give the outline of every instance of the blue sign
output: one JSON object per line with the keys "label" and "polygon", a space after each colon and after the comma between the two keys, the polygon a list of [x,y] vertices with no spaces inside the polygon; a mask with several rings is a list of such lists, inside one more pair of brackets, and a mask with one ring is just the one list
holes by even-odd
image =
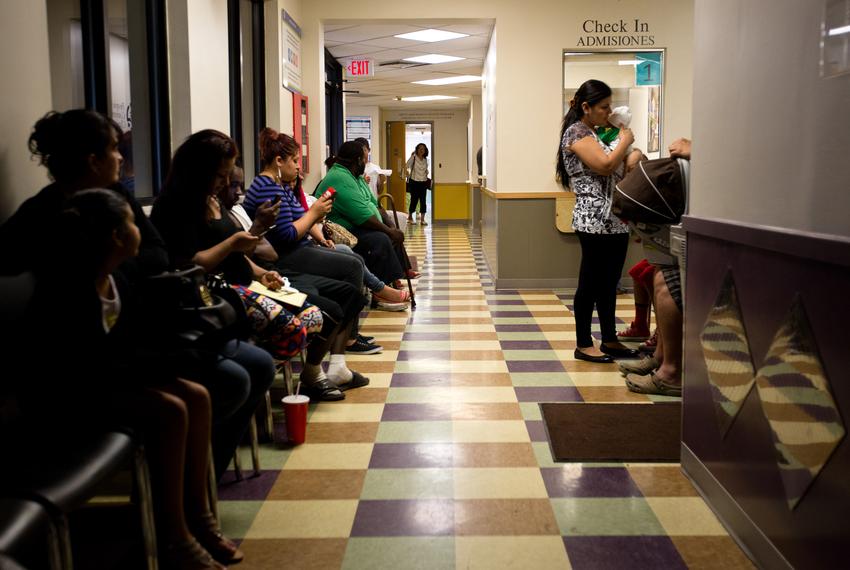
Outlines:
{"label": "blue sign", "polygon": [[637,53],[635,59],[641,63],[635,64],[635,82],[637,86],[652,86],[661,84],[662,75],[661,52],[651,52],[649,53]]}

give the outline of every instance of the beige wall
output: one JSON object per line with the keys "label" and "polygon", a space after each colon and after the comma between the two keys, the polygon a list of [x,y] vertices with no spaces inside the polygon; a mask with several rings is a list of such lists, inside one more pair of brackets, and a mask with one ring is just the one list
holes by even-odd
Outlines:
{"label": "beige wall", "polygon": [[[694,152],[690,209],[692,215],[850,237],[850,159],[850,75],[826,79],[819,77],[819,39],[823,3],[767,0],[736,2],[729,0],[696,0],[696,48],[694,64]],[[770,25],[764,25],[766,13],[770,13]]]}
{"label": "beige wall", "polygon": [[484,177],[486,175],[485,187],[496,191],[498,170],[497,163],[497,119],[499,112],[497,105],[497,29],[493,29],[482,75],[482,128],[483,160],[482,164]]}
{"label": "beige wall", "polygon": [[[281,132],[292,135],[294,126],[293,117],[293,94],[282,86],[282,75],[281,65],[285,40],[282,36],[282,10],[285,10],[302,28],[302,0],[273,0],[265,2],[266,73],[267,111],[267,125]],[[308,102],[310,115],[313,114],[314,101],[311,97]],[[302,61],[306,49],[302,42]],[[312,125],[310,135],[313,136]]]}
{"label": "beige wall", "polygon": [[[691,72],[693,5],[690,0],[600,0],[594,3],[560,0],[536,0],[533,7],[513,0],[431,0],[421,16],[432,18],[496,18],[495,64],[496,78],[495,139],[500,142],[493,153],[492,142],[488,146],[488,163],[496,168],[488,168],[488,186],[498,191],[516,192],[556,190],[554,163],[562,114],[562,53],[563,48],[576,49],[579,38],[585,35],[581,28],[584,19],[608,21],[641,19],[649,25],[657,47],[667,47],[667,102],[665,113],[664,140],[690,135]],[[350,20],[411,19],[411,5],[393,0],[376,0],[366,3],[353,3],[341,0],[312,0],[302,4],[304,34],[319,41],[322,20]],[[317,53],[305,58],[305,78],[307,95],[323,95],[323,57]],[[323,111],[312,115],[311,125],[313,154],[324,150],[324,132],[317,132],[323,118]],[[527,175],[512,176],[519,163]]]}
{"label": "beige wall", "polygon": [[227,0],[188,0],[190,70],[191,90],[191,121],[192,131],[210,128],[229,133],[230,127],[227,4]]}
{"label": "beige wall", "polygon": [[0,37],[0,77],[5,78],[0,85],[0,98],[4,103],[0,116],[0,132],[4,133],[0,141],[0,220],[4,220],[27,198],[33,195],[48,182],[46,170],[30,159],[26,141],[36,120],[52,109],[47,14],[44,0],[7,0],[3,5],[2,33]]}
{"label": "beige wall", "polygon": [[[457,183],[466,181],[467,171],[467,125],[469,116],[467,108],[451,108],[425,109],[416,107],[409,110],[393,109],[386,109],[382,115],[384,121],[429,121],[433,123],[433,139],[434,143],[431,156],[432,162],[432,177],[435,183]],[[394,175],[398,165],[388,165],[384,167],[394,169]]]}

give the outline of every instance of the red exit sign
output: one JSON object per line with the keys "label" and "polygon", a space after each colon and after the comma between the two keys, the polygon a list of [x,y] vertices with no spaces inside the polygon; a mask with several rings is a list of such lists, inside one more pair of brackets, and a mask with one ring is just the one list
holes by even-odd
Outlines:
{"label": "red exit sign", "polygon": [[372,59],[353,59],[348,62],[345,68],[346,72],[349,77],[357,77],[374,76],[374,63]]}

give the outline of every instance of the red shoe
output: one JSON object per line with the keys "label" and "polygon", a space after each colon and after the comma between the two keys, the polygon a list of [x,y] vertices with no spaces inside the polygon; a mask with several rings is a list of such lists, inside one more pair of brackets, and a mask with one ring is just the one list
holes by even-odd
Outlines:
{"label": "red shoe", "polygon": [[406,277],[412,279],[416,279],[420,277],[421,277],[421,273],[418,272],[412,269],[408,269],[406,273]]}
{"label": "red shoe", "polygon": [[657,347],[657,328],[650,339],[644,342],[639,345],[638,350],[642,352],[654,353]]}
{"label": "red shoe", "polygon": [[649,340],[650,335],[649,331],[636,326],[635,322],[633,320],[628,328],[617,333],[617,337],[619,341],[629,341],[633,342]]}

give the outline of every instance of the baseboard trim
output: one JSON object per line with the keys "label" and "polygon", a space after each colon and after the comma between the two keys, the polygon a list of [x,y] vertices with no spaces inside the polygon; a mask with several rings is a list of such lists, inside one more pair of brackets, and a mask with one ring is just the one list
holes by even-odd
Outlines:
{"label": "baseboard trim", "polygon": [[732,537],[749,558],[760,568],[769,569],[793,570],[793,567],[768,538],[758,527],[686,444],[682,442],[681,451],[681,466],[683,471]]}

